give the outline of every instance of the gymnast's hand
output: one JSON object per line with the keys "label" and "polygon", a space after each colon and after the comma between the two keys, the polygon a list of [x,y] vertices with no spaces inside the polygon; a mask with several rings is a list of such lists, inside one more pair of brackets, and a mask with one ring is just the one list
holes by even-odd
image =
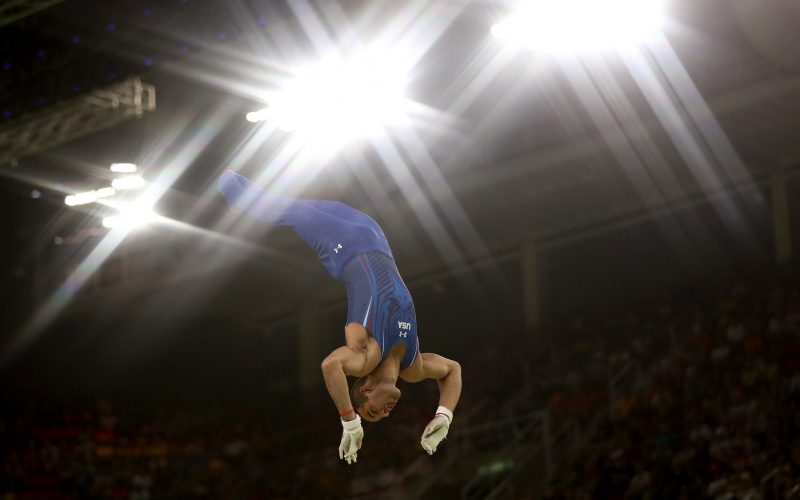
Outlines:
{"label": "gymnast's hand", "polygon": [[446,438],[449,428],[450,423],[452,422],[453,414],[450,410],[442,406],[437,409],[436,415],[424,429],[421,440],[421,447],[430,455],[436,452],[438,445]]}
{"label": "gymnast's hand", "polygon": [[354,420],[346,421],[342,418],[343,433],[339,448],[339,453],[340,459],[344,459],[349,464],[357,462],[357,453],[361,446],[364,433],[361,424],[360,416],[356,415]]}

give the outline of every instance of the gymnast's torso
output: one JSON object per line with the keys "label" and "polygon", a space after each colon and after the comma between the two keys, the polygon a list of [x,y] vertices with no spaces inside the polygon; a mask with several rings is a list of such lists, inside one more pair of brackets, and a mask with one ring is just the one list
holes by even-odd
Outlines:
{"label": "gymnast's torso", "polygon": [[290,227],[312,248],[330,275],[344,284],[347,290],[348,304],[347,324],[359,324],[371,334],[378,346],[383,360],[391,352],[399,352],[394,348],[402,343],[405,347],[400,369],[406,369],[414,363],[419,352],[416,318],[411,296],[398,271],[386,237],[377,222],[365,214],[341,202],[324,200],[294,199],[263,191],[241,175],[228,171],[220,177],[218,184],[220,190],[234,210],[241,211],[267,224]]}
{"label": "gymnast's torso", "polygon": [[358,255],[345,265],[341,278],[347,290],[348,306],[347,324],[357,323],[365,328],[377,342],[383,360],[399,343],[405,346],[400,368],[402,370],[411,366],[419,353],[416,318],[412,298],[399,273],[393,259],[388,255],[374,251]]}

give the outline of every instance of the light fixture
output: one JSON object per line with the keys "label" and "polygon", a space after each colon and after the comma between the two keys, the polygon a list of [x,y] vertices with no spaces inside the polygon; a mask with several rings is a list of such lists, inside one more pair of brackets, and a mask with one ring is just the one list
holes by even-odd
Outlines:
{"label": "light fixture", "polygon": [[112,229],[122,228],[127,229],[134,229],[150,223],[156,221],[159,217],[153,209],[153,204],[140,199],[131,201],[116,201],[112,200],[107,206],[116,210],[117,213],[103,218],[103,226]]}
{"label": "light fixture", "polygon": [[145,183],[144,179],[140,176],[136,175],[131,175],[114,179],[111,184],[114,189],[119,190],[125,190],[136,189],[142,187]]}
{"label": "light fixture", "polygon": [[67,195],[65,198],[65,204],[69,206],[74,206],[91,203],[97,199],[96,196],[95,191],[88,192],[80,193],[73,195]]}
{"label": "light fixture", "polygon": [[252,111],[247,113],[246,116],[247,121],[254,123],[264,121],[269,117],[268,110],[270,108],[264,108],[257,111]]}
{"label": "light fixture", "polygon": [[116,194],[116,189],[112,187],[105,187],[95,191],[96,198],[105,198],[113,196]]}
{"label": "light fixture", "polygon": [[398,51],[380,51],[376,49],[368,49],[349,57],[330,57],[316,64],[298,69],[284,88],[267,96],[269,107],[247,113],[247,121],[256,122],[270,120],[281,129],[294,132],[312,140],[322,140],[326,142],[339,142],[353,137],[364,136],[377,129],[397,122],[402,115],[405,102],[404,89],[412,59],[401,55]]}
{"label": "light fixture", "polygon": [[122,228],[127,229],[134,229],[155,221],[159,216],[153,211],[152,207],[136,203],[124,205],[119,207],[119,211],[116,215],[104,217],[102,223],[104,227],[112,229]]}
{"label": "light fixture", "polygon": [[97,199],[110,197],[116,195],[116,190],[111,187],[106,187],[100,189],[69,195],[65,197],[65,204],[69,206],[74,206],[92,203],[96,201]]}
{"label": "light fixture", "polygon": [[137,171],[137,166],[132,163],[112,163],[110,166],[110,171],[118,173],[133,173]]}

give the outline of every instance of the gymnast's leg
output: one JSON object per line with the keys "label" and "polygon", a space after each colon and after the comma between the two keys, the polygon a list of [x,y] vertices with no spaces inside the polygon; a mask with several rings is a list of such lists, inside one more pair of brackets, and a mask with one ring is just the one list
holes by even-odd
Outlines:
{"label": "gymnast's leg", "polygon": [[348,221],[368,226],[382,235],[384,233],[377,222],[367,215],[342,202],[329,200],[299,200],[320,210]]}
{"label": "gymnast's leg", "polygon": [[[321,209],[323,204],[315,205],[316,201],[293,199],[265,192],[257,187],[244,177],[231,171],[226,171],[218,180],[218,188],[234,211],[243,212],[266,224],[291,227],[314,249],[320,237],[338,231],[344,231],[346,227],[358,222],[335,215]],[[338,212],[344,215],[346,211],[340,207],[336,207]],[[358,214],[356,210],[341,204],[344,207]]]}

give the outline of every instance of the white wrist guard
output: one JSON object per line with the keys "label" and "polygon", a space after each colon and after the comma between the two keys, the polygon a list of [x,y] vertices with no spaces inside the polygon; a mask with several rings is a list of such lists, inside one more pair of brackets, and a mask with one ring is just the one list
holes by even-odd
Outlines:
{"label": "white wrist guard", "polygon": [[350,421],[346,421],[342,419],[341,420],[343,429],[349,431],[351,431],[361,426],[361,419],[359,415],[356,415],[356,418]]}
{"label": "white wrist guard", "polygon": [[443,406],[439,406],[436,411],[436,415],[442,415],[448,418],[448,424],[449,426],[452,422],[454,416],[452,411],[447,408]]}

